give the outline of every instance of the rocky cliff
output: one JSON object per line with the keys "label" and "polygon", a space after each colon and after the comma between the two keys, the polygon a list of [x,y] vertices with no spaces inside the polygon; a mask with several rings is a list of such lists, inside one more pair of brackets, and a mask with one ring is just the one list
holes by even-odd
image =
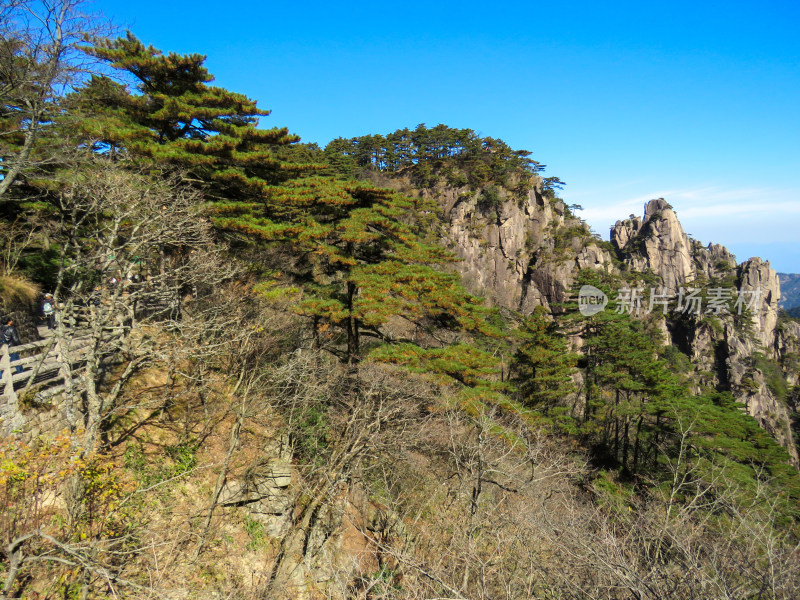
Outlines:
{"label": "rocky cliff", "polygon": [[650,270],[671,295],[685,297],[693,290],[697,290],[705,304],[699,304],[687,312],[667,314],[665,323],[671,342],[690,356],[700,383],[706,373],[711,375],[711,382],[718,390],[729,391],[745,406],[746,410],[788,450],[797,465],[798,453],[792,434],[792,418],[785,380],[796,375],[780,353],[794,334],[792,328],[779,328],[780,283],[776,271],[759,258],[751,258],[737,265],[732,254],[723,246],[711,244],[704,246],[686,235],[672,207],[662,198],[646,203],[644,216],[617,222],[611,229],[611,240],[624,262],[633,270],[641,272]]}
{"label": "rocky cliff", "polygon": [[[739,264],[724,246],[717,244],[704,245],[686,235],[672,206],[662,198],[646,202],[643,215],[619,221],[611,228],[610,243],[601,240],[559,200],[543,192],[539,185],[521,198],[502,188],[488,203],[485,191],[441,185],[419,190],[397,177],[392,184],[405,192],[425,195],[438,201],[444,219],[444,241],[462,260],[457,267],[470,291],[483,295],[498,306],[527,315],[540,304],[558,313],[581,269],[598,269],[612,276],[636,273],[648,276],[654,288],[671,295],[670,312],[664,316],[653,313],[649,318],[657,319],[668,340],[691,359],[697,391],[710,387],[729,392],[790,452],[795,464],[800,464],[793,429],[791,385],[797,385],[796,356],[800,334],[800,323],[781,324],[779,319],[780,283],[776,272],[761,258],[751,258]],[[701,298],[700,304],[679,306],[693,292]]]}
{"label": "rocky cliff", "polygon": [[521,196],[503,188],[495,188],[490,199],[486,189],[474,190],[467,186],[455,187],[441,183],[429,188],[419,189],[401,176],[382,182],[406,193],[435,199],[441,208],[444,225],[442,242],[462,260],[456,266],[469,291],[485,297],[497,306],[528,315],[539,304],[556,311],[558,304],[566,300],[577,272],[583,268],[614,270],[611,249],[592,233],[586,223],[572,214],[562,201],[544,193],[540,184]]}
{"label": "rocky cliff", "polygon": [[[793,335],[791,329],[779,328],[780,283],[776,272],[760,258],[751,258],[737,265],[732,254],[723,246],[711,244],[703,246],[685,234],[672,208],[662,198],[646,203],[644,219],[617,222],[611,231],[612,242],[626,262],[635,270],[649,269],[658,276],[665,287],[677,294],[682,288],[699,290],[705,296],[706,306],[687,319],[667,315],[666,322],[672,343],[689,353],[698,376],[710,372],[715,388],[733,393],[751,415],[785,447],[798,465],[797,445],[792,435],[792,415],[785,385],[779,380],[796,376],[780,350]],[[708,301],[726,296],[725,308],[719,310]]]}
{"label": "rocky cliff", "polygon": [[696,276],[693,268],[692,251],[690,240],[683,230],[673,209],[663,198],[647,202],[643,218],[637,217],[617,222],[611,231],[611,240],[615,247],[625,258],[625,262],[632,270],[642,272],[649,270],[658,275],[666,288],[672,290],[694,280]]}

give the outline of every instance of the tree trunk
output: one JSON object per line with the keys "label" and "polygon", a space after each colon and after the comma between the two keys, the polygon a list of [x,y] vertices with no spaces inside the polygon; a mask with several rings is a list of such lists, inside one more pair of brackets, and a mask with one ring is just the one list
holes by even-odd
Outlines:
{"label": "tree trunk", "polygon": [[347,351],[346,362],[351,365],[358,362],[359,346],[359,324],[358,319],[353,316],[353,305],[357,289],[356,285],[352,282],[347,282],[347,306],[349,314],[347,318]]}
{"label": "tree trunk", "polygon": [[24,138],[23,146],[17,159],[12,163],[13,165],[5,174],[4,178],[0,183],[0,199],[5,194],[22,170],[24,164],[28,159],[31,153],[39,123],[38,116],[34,110],[31,117],[31,120],[25,133]]}
{"label": "tree trunk", "polygon": [[637,422],[634,447],[633,465],[633,469],[634,473],[638,470],[638,466],[640,447],[640,433],[641,427],[643,420],[643,416],[640,416]]}

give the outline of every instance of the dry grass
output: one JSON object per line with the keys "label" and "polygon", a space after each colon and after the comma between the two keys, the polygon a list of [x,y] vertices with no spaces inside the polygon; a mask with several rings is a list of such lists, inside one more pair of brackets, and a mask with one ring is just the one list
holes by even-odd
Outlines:
{"label": "dry grass", "polygon": [[32,282],[20,274],[14,274],[10,275],[0,275],[0,309],[6,312],[17,309],[28,309],[31,303],[34,302],[41,292],[39,285]]}

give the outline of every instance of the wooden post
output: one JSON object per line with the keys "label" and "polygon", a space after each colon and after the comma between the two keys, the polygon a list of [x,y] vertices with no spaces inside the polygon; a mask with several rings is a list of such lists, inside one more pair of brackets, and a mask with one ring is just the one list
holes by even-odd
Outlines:
{"label": "wooden post", "polygon": [[56,343],[55,347],[57,360],[60,364],[59,369],[59,374],[64,380],[64,386],[67,393],[67,397],[71,399],[72,387],[72,371],[71,366],[69,363],[70,357],[65,355],[65,354],[62,350],[62,340],[59,339]]}
{"label": "wooden post", "polygon": [[2,346],[2,351],[0,354],[0,370],[2,370],[3,393],[9,401],[18,402],[13,387],[13,374],[11,370],[9,346],[5,342]]}
{"label": "wooden post", "polygon": [[65,354],[62,347],[62,341],[66,341],[60,338],[56,340],[55,349],[56,360],[59,362],[59,373],[63,380],[64,392],[66,407],[66,414],[71,430],[74,431],[77,423],[76,419],[73,394],[72,368],[69,363],[70,357],[68,352]]}

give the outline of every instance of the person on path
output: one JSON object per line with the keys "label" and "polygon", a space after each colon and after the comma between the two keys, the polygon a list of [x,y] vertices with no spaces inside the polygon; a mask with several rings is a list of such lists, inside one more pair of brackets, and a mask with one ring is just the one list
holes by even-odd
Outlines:
{"label": "person on path", "polygon": [[47,321],[49,330],[53,330],[55,327],[55,302],[52,294],[48,293],[44,297],[41,303],[41,309],[42,315]]}
{"label": "person on path", "polygon": [[[12,317],[6,317],[0,330],[0,339],[3,344],[7,344],[10,350],[12,347],[21,345],[21,341]],[[15,352],[9,352],[10,361],[13,362],[20,359],[19,353]],[[22,366],[18,365],[14,368],[16,373],[20,373],[24,370]]]}

